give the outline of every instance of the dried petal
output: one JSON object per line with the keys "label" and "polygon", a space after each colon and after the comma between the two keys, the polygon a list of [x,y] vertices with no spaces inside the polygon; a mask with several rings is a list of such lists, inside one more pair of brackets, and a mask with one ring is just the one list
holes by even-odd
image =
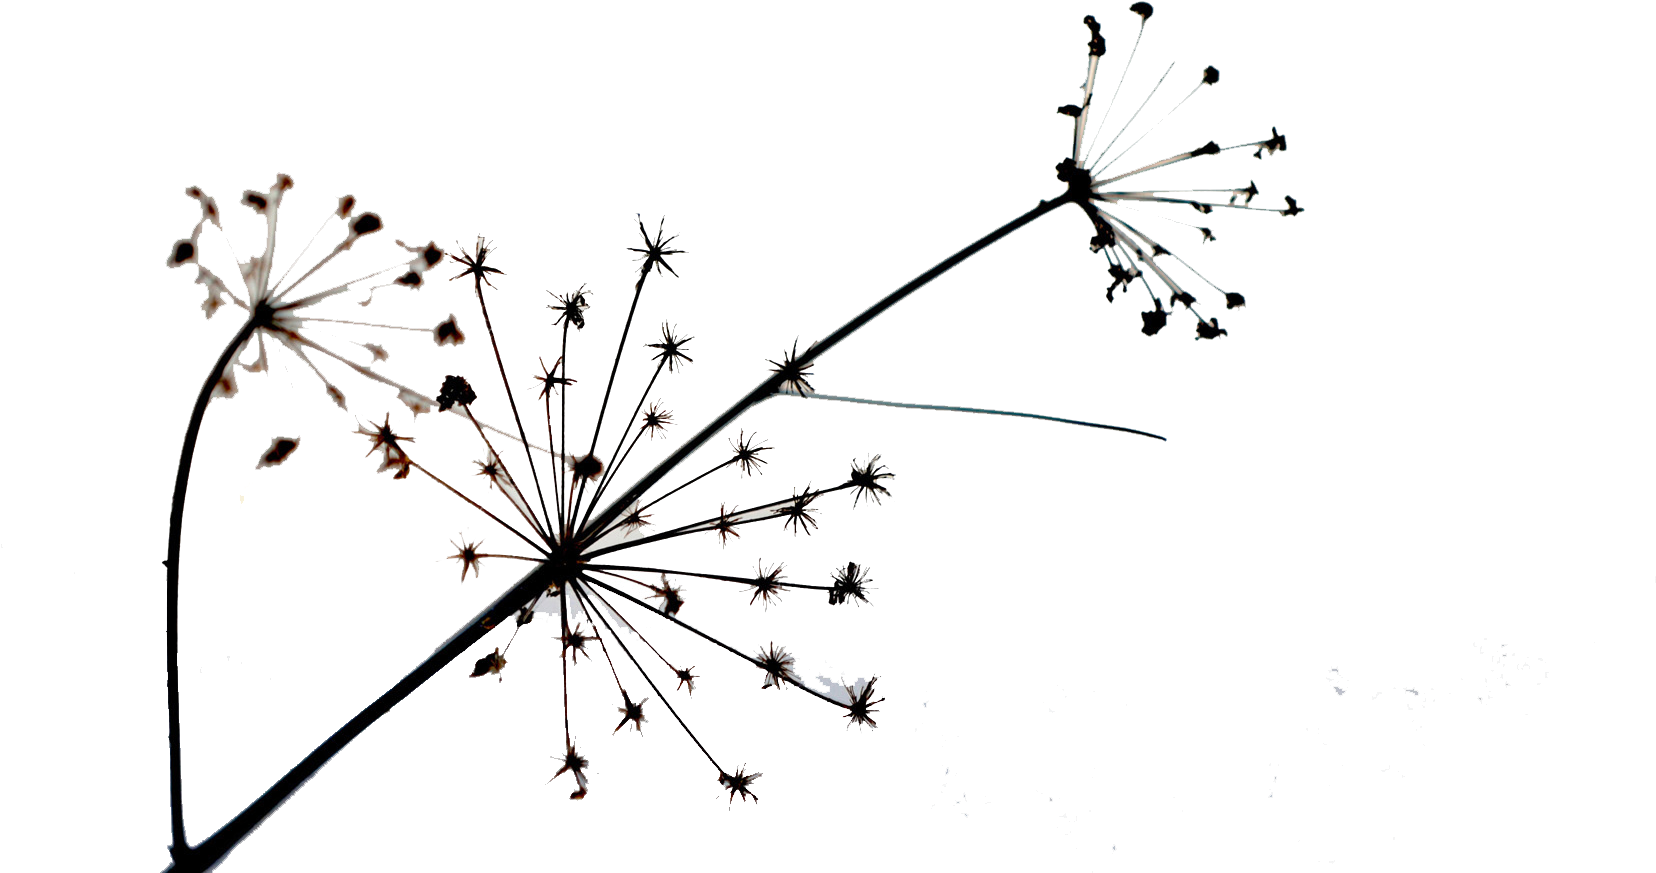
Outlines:
{"label": "dried petal", "polygon": [[268,467],[279,467],[287,462],[300,447],[300,437],[285,437],[279,436],[270,438],[270,445],[263,455],[258,457],[258,464],[253,465],[253,469],[258,470],[268,469]]}

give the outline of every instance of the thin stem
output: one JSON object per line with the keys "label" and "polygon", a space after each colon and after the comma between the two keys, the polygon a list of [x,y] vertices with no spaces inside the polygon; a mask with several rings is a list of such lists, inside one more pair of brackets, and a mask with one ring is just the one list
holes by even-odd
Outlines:
{"label": "thin stem", "polygon": [[175,866],[185,864],[192,854],[184,830],[182,786],[180,707],[178,684],[178,609],[179,575],[184,509],[195,447],[206,409],[225,371],[241,347],[255,332],[258,323],[251,317],[228,342],[200,389],[187,426],[176,476],[171,506],[166,560],[167,656],[167,697],[169,724],[169,767],[172,843],[171,851]]}
{"label": "thin stem", "polygon": [[[1141,104],[1129,119],[1099,154],[1098,160],[1102,160],[1122,134],[1126,132],[1165,81],[1175,64],[1170,63],[1168,68],[1162,75]],[[1087,166],[1088,171],[1091,172],[1091,166]]]}
{"label": "thin stem", "polygon": [[[600,434],[620,362],[641,295],[652,261],[646,260],[635,286],[635,295],[632,300],[622,334],[613,363],[587,455],[593,455]],[[580,495],[572,505],[571,518],[579,513],[579,504],[584,497],[587,481],[583,479],[580,490]],[[591,507],[588,508],[584,518],[590,518]],[[595,489],[593,503],[597,503],[598,495]]]}
{"label": "thin stem", "polygon": [[501,518],[449,484],[411,458],[407,458],[407,463],[424,474],[479,511],[483,513],[544,555],[550,555],[543,547]]}
{"label": "thin stem", "polygon": [[334,219],[337,215],[328,215],[307,242],[305,246],[293,260],[273,287],[280,288],[292,271],[309,251],[321,234]]}
{"label": "thin stem", "polygon": [[803,399],[837,401],[900,408],[961,412],[994,415],[1020,417],[1112,430],[1140,435],[1166,441],[1166,437],[1131,428],[1024,412],[886,401],[820,394],[801,395],[790,394]]}
{"label": "thin stem", "polygon": [[[625,616],[621,614],[599,595],[593,592],[582,592],[585,596],[597,598],[607,608],[637,637],[647,645],[651,650],[662,662],[670,670],[677,673],[678,669],[670,662],[649,642]],[[628,581],[637,581],[628,579]],[[640,670],[641,674],[644,671]]]}
{"label": "thin stem", "polygon": [[[639,512],[641,513],[696,482],[716,472],[737,462],[738,458],[733,457],[700,474],[670,491],[639,507]],[[622,524],[619,520],[597,534],[586,539],[586,543],[596,542]]]}
{"label": "thin stem", "polygon": [[[573,749],[569,720],[568,691],[568,676],[569,652],[567,644],[561,651],[563,700],[564,723],[566,735],[566,749]],[[559,589],[561,633],[565,639],[569,636],[567,600],[567,584]]]}
{"label": "thin stem", "polygon": [[[724,649],[755,666],[764,669],[759,660],[738,650],[702,631],[670,615],[658,612],[625,592],[596,579],[588,577],[587,581],[591,584],[610,592],[683,628]],[[847,704],[842,703],[809,687],[789,676],[783,674],[780,678],[812,695],[842,708],[848,708]]]}
{"label": "thin stem", "polygon": [[[626,445],[626,451],[621,452],[621,461],[617,462],[604,477],[603,484],[598,485],[598,494],[593,495],[593,505],[598,504],[598,499],[604,495],[604,489],[608,489],[609,485],[621,472],[621,464],[626,464],[626,457],[633,453],[633,448],[638,442],[638,436],[644,432],[643,426],[638,428]],[[638,421],[639,414],[644,411],[644,401],[649,398],[649,391],[656,386],[656,379],[661,378],[661,364],[666,362],[666,356],[662,356],[661,361],[656,361],[656,372],[649,374],[649,384],[644,385],[644,393],[638,395],[638,406],[633,407],[633,417],[629,417],[628,421]]]}
{"label": "thin stem", "polygon": [[[805,495],[801,494],[751,507],[734,509],[727,513],[683,525],[650,536],[583,553],[589,559],[613,552],[634,548],[651,543],[680,536],[717,530],[715,523],[728,519],[731,526],[756,523],[784,517],[775,510],[793,503]],[[850,481],[820,490],[806,489],[810,500],[854,486]]]}
{"label": "thin stem", "polygon": [[510,473],[505,460],[494,448],[484,432],[481,424],[475,418],[471,412],[469,403],[461,406],[466,416],[473,424],[479,436],[483,441],[493,460],[498,461],[502,477],[511,488],[513,493],[506,495],[515,508],[530,524],[533,529],[550,542],[552,536],[543,528],[539,519],[535,517],[514,477]]}
{"label": "thin stem", "polygon": [[[720,574],[714,574],[664,569],[651,567],[589,564],[583,568],[588,571],[602,573],[631,581],[646,587],[651,587],[611,571],[650,572],[671,575],[727,581],[743,584],[752,585],[757,579]],[[776,587],[795,589],[832,590],[832,586],[826,586],[795,583],[775,582]]]}
{"label": "thin stem", "polygon": [[[563,484],[568,474],[563,463],[559,463],[560,459],[555,454],[554,464],[558,474],[558,491],[555,498],[564,508],[560,510],[560,542],[569,539],[572,533],[570,519],[574,514],[574,507],[563,499]],[[567,437],[567,395],[570,384],[566,382],[560,392],[559,446],[563,455],[562,461],[571,461]],[[563,326],[560,360],[564,376],[568,378],[569,367],[567,359],[567,341],[569,324],[566,319]]]}
{"label": "thin stem", "polygon": [[482,291],[482,273],[474,276],[476,292],[502,380],[502,385],[510,405],[520,436],[525,447],[525,452],[537,491],[543,515],[547,515],[546,506],[527,438],[515,401],[492,326]]}
{"label": "thin stem", "polygon": [[[1140,43],[1147,23],[1147,19],[1142,19],[1140,28],[1129,56],[1104,114],[1099,123],[1100,136],[1107,124],[1110,113],[1124,83],[1126,76],[1130,69]],[[1092,150],[1089,147],[1085,161],[1078,155],[1076,156],[1077,162],[1085,166],[1091,159]],[[1090,101],[1090,88],[1088,96]],[[1096,146],[1096,139],[1093,145]]]}
{"label": "thin stem", "polygon": [[[978,252],[1013,232],[1067,203],[1076,202],[1077,195],[1072,189],[1051,200],[1043,200],[1034,208],[975,241],[869,307],[825,338],[810,347],[800,360],[802,364],[815,360],[894,305]],[[781,373],[773,373],[644,476],[596,517],[591,527],[600,529],[620,515],[649,488],[681,463],[691,454],[754,405],[775,393],[785,379]]]}
{"label": "thin stem", "polygon": [[[613,629],[605,618],[595,610],[592,610],[587,614],[592,615],[596,614],[607,630],[610,630],[611,634],[615,636],[619,645],[637,670],[651,688],[656,694],[659,699],[696,745],[721,774],[724,772],[702,743],[698,739],[679,715],[666,696],[655,684],[648,674],[637,661],[625,644],[620,638],[619,635],[615,635]],[[589,596],[597,597],[596,593],[589,594],[581,589],[577,589],[578,596],[584,599]],[[625,621],[625,618],[616,610],[616,615]],[[602,601],[606,607],[613,609],[606,601]],[[628,623],[630,629],[636,630]],[[640,634],[640,640],[644,638]],[[645,644],[649,645],[647,639]]]}
{"label": "thin stem", "polygon": [[[628,430],[624,429],[612,454],[611,460],[603,475],[578,529],[584,528],[585,522],[590,516],[593,508],[601,498],[616,471],[616,464],[627,435]],[[638,419],[639,414],[667,360],[664,355],[642,393],[634,412],[629,421],[629,426]]]}

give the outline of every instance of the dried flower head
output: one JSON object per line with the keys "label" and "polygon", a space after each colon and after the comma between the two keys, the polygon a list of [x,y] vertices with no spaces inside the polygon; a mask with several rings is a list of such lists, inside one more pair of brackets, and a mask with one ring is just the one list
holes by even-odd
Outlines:
{"label": "dried flower head", "polygon": [[742,533],[737,528],[737,522],[735,522],[735,507],[730,507],[730,512],[724,512],[724,500],[719,501],[719,517],[712,522],[712,527],[707,528],[707,532],[719,538],[719,548],[725,548],[725,543],[742,538]]}
{"label": "dried flower head", "polygon": [[752,443],[755,437],[748,437],[743,430],[732,444],[735,452],[734,461],[746,475],[752,475],[756,472],[762,472],[758,468],[767,462],[761,457],[760,453],[770,450],[768,446],[756,446]]}
{"label": "dried flower head", "polygon": [[588,453],[581,456],[569,459],[568,463],[571,474],[578,478],[590,481],[597,480],[603,471],[603,462],[594,454]]}
{"label": "dried flower head", "polygon": [[465,335],[459,327],[453,314],[433,328],[433,335],[438,346],[453,346],[463,344],[465,340]]}
{"label": "dried flower head", "polygon": [[780,377],[778,390],[803,395],[815,393],[807,378],[812,375],[810,368],[812,364],[811,356],[813,349],[808,348],[804,356],[799,355],[796,339],[790,351],[784,354],[784,360],[780,363],[773,360],[768,361],[773,367],[772,372]]}
{"label": "dried flower head", "polygon": [[258,462],[257,468],[280,465],[286,460],[299,445],[299,438],[276,437]]}
{"label": "dried flower head", "polygon": [[810,504],[821,492],[813,492],[808,485],[803,494],[796,493],[789,501],[775,510],[776,515],[784,519],[784,526],[789,529],[796,535],[802,530],[809,535],[818,523],[813,516],[816,510],[810,508]]}
{"label": "dried flower head", "polygon": [[874,685],[878,677],[871,677],[852,697],[850,708],[844,716],[851,720],[851,724],[864,725],[871,727],[877,727],[875,720],[870,716],[876,711],[872,707],[884,701],[884,697],[879,700],[871,700]]}
{"label": "dried flower head", "polygon": [[672,329],[664,322],[662,328],[662,341],[658,343],[649,343],[646,347],[658,349],[654,359],[665,364],[670,372],[676,371],[681,365],[694,361],[682,350],[693,337],[678,338],[672,335]]}
{"label": "dried flower head", "polygon": [[554,773],[553,780],[567,771],[572,773],[577,782],[577,790],[570,795],[570,799],[581,799],[586,796],[588,789],[588,783],[585,770],[589,763],[587,759],[577,754],[571,742],[566,747],[566,753],[562,760],[562,766]]}
{"label": "dried flower head", "polygon": [[553,324],[560,325],[573,325],[577,330],[584,329],[586,322],[584,313],[589,307],[586,297],[585,285],[567,295],[551,294],[557,302],[556,306],[550,305],[546,307],[558,313]]}
{"label": "dried flower head", "polygon": [[470,676],[476,678],[488,675],[496,675],[502,682],[504,677],[498,677],[506,665],[506,660],[497,646],[493,653],[482,658],[478,659]]}
{"label": "dried flower head", "polygon": [[683,606],[683,601],[680,589],[669,582],[666,573],[661,573],[662,585],[652,587],[652,599],[659,599],[663,601],[660,608],[662,613],[666,615],[676,615]]}
{"label": "dried flower head", "polygon": [[491,488],[497,487],[503,474],[503,468],[498,458],[491,453],[487,460],[473,462],[478,468],[477,475],[487,478]]}
{"label": "dried flower head", "polygon": [[658,232],[652,241],[640,217],[638,219],[638,226],[645,248],[632,248],[628,250],[642,254],[644,263],[640,271],[641,275],[640,284],[653,266],[658,274],[664,268],[673,275],[677,275],[671,266],[667,264],[666,259],[670,255],[683,254],[682,250],[668,248],[677,236],[663,238],[664,217],[658,227]]}
{"label": "dried flower head", "polygon": [[884,485],[880,484],[882,480],[894,478],[894,474],[887,472],[885,467],[879,464],[881,456],[875,453],[860,466],[853,461],[849,482],[856,492],[853,499],[854,507],[862,496],[868,496],[878,504],[882,495],[889,496],[889,491]]}
{"label": "dried flower head", "polygon": [[451,259],[465,267],[463,271],[450,279],[452,281],[468,276],[473,278],[476,285],[487,285],[493,287],[489,279],[490,274],[504,275],[501,270],[485,265],[487,257],[493,249],[483,237],[479,236],[476,241],[473,253],[468,254],[462,249],[459,254],[450,254]]}
{"label": "dried flower head", "polygon": [[462,564],[462,574],[461,581],[464,582],[468,573],[475,571],[480,575],[480,565],[482,556],[479,552],[482,542],[468,543],[463,540],[458,543],[451,542],[457,550],[456,554],[450,556],[450,559],[459,560]]}
{"label": "dried flower head", "polygon": [[772,602],[780,600],[782,588],[781,582],[783,565],[778,564],[767,570],[761,563],[751,585],[753,593],[750,599],[750,605],[762,598],[767,606]]}
{"label": "dried flower head", "polygon": [[551,369],[547,369],[544,364],[544,360],[540,361],[543,373],[535,378],[542,383],[540,398],[549,403],[551,394],[558,389],[573,384],[577,381],[557,374],[563,363],[561,356],[555,363]]}
{"label": "dried flower head", "polygon": [[684,690],[688,693],[693,694],[694,681],[697,677],[690,672],[694,667],[680,668],[675,670],[675,675],[679,682],[678,688]]}
{"label": "dried flower head", "polygon": [[624,515],[620,524],[632,531],[636,531],[649,524],[648,519],[650,515],[641,511],[641,507],[636,502],[632,509]]}
{"label": "dried flower head", "polygon": [[579,655],[586,653],[590,659],[590,654],[587,650],[585,644],[590,641],[594,640],[597,636],[584,634],[578,623],[572,630],[566,628],[560,639],[565,652],[570,658],[572,663],[578,660]]}
{"label": "dried flower head", "polygon": [[761,651],[755,660],[756,665],[767,675],[762,688],[781,687],[785,681],[798,685],[798,676],[793,672],[794,658],[783,648],[771,643],[767,649]]}
{"label": "dried flower head", "polygon": [[438,396],[438,407],[440,411],[447,411],[455,405],[468,406],[477,399],[477,395],[466,380],[459,376],[451,375],[446,377]]}
{"label": "dried flower head", "polygon": [[660,407],[659,403],[652,403],[646,412],[640,425],[641,431],[649,432],[653,438],[664,433],[665,427],[672,422],[672,413]]}
{"label": "dried flower head", "polygon": [[382,452],[382,461],[378,472],[396,469],[395,479],[402,479],[408,477],[411,461],[403,447],[403,442],[414,442],[413,438],[396,434],[389,425],[389,413],[381,425],[371,427],[359,425],[357,433],[370,438],[371,446],[367,455],[371,455],[377,451]]}
{"label": "dried flower head", "polygon": [[648,701],[647,697],[636,702],[632,701],[625,691],[622,690],[624,705],[618,708],[624,715],[612,733],[617,732],[631,721],[637,732],[642,733],[642,723],[645,719],[643,713],[642,704]]}
{"label": "dried flower head", "polygon": [[868,602],[866,595],[867,569],[854,562],[848,562],[846,566],[835,573],[829,592],[829,605],[838,605],[854,599],[860,604]]}
{"label": "dried flower head", "polygon": [[739,793],[745,801],[751,798],[757,803],[757,796],[750,789],[751,784],[757,779],[761,777],[763,773],[746,774],[745,765],[734,774],[728,774],[721,771],[719,777],[719,784],[729,791],[731,803]]}

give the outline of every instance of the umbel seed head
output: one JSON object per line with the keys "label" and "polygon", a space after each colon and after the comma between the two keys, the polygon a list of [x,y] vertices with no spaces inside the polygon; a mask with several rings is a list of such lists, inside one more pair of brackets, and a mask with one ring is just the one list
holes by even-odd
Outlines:
{"label": "umbel seed head", "polygon": [[477,399],[477,395],[466,380],[461,376],[451,375],[446,377],[438,396],[438,407],[440,411],[447,411],[456,405],[467,407]]}

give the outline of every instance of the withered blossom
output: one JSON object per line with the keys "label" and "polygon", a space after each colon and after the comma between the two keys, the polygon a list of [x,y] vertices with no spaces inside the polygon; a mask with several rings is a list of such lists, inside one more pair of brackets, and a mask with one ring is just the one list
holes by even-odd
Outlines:
{"label": "withered blossom", "polygon": [[894,478],[894,474],[888,472],[884,466],[879,464],[881,456],[877,454],[870,456],[860,467],[854,461],[849,481],[856,492],[853,499],[853,507],[864,495],[878,504],[882,495],[889,496],[889,491],[884,485],[880,484],[882,480]]}
{"label": "withered blossom", "polygon": [[657,349],[658,353],[654,356],[655,360],[664,363],[669,371],[675,371],[685,364],[694,361],[683,351],[686,345],[694,337],[677,338],[672,333],[672,328],[663,322],[662,329],[662,342],[647,344],[647,347]]}
{"label": "withered blossom", "polygon": [[637,732],[642,733],[642,724],[645,720],[642,708],[643,703],[647,702],[648,698],[633,702],[623,689],[623,706],[617,709],[624,715],[612,733],[617,732],[631,721]]}
{"label": "withered blossom", "polygon": [[739,793],[745,801],[751,799],[757,802],[757,797],[750,789],[751,784],[763,775],[757,772],[750,774],[746,773],[745,765],[734,774],[728,774],[721,771],[719,777],[719,784],[729,791],[732,803]]}
{"label": "withered blossom", "polygon": [[780,377],[779,389],[802,395],[812,394],[815,390],[807,379],[811,376],[812,359],[811,355],[812,349],[808,348],[803,358],[799,353],[797,339],[789,352],[784,353],[782,362],[772,360],[768,361],[773,367],[772,371]]}
{"label": "withered blossom", "polygon": [[497,646],[491,654],[478,659],[469,677],[477,678],[489,675],[496,675],[502,682],[504,678],[499,676],[506,665],[506,660],[502,655],[501,651]]}
{"label": "withered blossom", "polygon": [[769,446],[757,446],[753,445],[754,436],[749,436],[743,430],[732,444],[735,452],[734,462],[739,465],[745,475],[752,475],[760,471],[759,467],[766,463],[765,459],[760,457],[760,453],[771,450]]}
{"label": "withered blossom", "polygon": [[869,602],[866,595],[867,568],[849,561],[844,568],[837,570],[833,577],[829,592],[829,605],[837,605],[854,600],[860,604]]}
{"label": "withered blossom", "polygon": [[475,571],[480,576],[482,556],[479,552],[482,542],[468,543],[463,540],[459,543],[450,543],[457,549],[457,553],[451,556],[450,559],[462,561],[462,572],[461,581],[464,582],[468,573]]}
{"label": "withered blossom", "polygon": [[802,531],[809,535],[818,523],[813,516],[817,510],[810,508],[810,503],[817,497],[819,492],[812,492],[808,484],[803,494],[795,494],[787,503],[775,510],[776,514],[784,519],[784,527],[789,529],[796,535]]}
{"label": "withered blossom", "polygon": [[761,563],[751,585],[753,593],[750,599],[750,605],[762,598],[767,606],[774,601],[779,601],[783,587],[781,583],[783,565],[776,565],[767,570]]}
{"label": "withered blossom", "polygon": [[650,432],[652,438],[659,435],[663,435],[666,427],[672,420],[672,414],[655,403],[652,403],[639,424],[642,431]]}
{"label": "withered blossom", "polygon": [[258,462],[257,468],[280,465],[287,459],[298,446],[300,441],[298,438],[276,437]]}
{"label": "withered blossom", "polygon": [[771,643],[766,649],[761,651],[755,659],[756,665],[765,673],[766,678],[762,688],[774,687],[780,690],[785,682],[798,685],[798,678],[793,669],[795,659],[786,650]]}
{"label": "withered blossom", "polygon": [[865,725],[876,728],[876,721],[871,717],[876,711],[872,707],[884,701],[884,697],[878,700],[871,700],[874,686],[878,677],[871,677],[852,698],[850,707],[844,717],[850,720],[850,724]]}
{"label": "withered blossom", "polygon": [[382,459],[378,472],[397,470],[393,478],[400,479],[407,478],[411,462],[403,446],[403,442],[414,442],[413,438],[396,434],[391,428],[388,413],[383,424],[371,426],[359,425],[357,433],[369,438],[371,445],[367,455],[371,455],[377,451],[381,453]]}
{"label": "withered blossom", "polygon": [[481,236],[477,238],[473,252],[469,254],[462,249],[459,254],[450,254],[451,259],[465,267],[465,270],[450,278],[450,282],[466,277],[474,278],[474,282],[492,287],[489,275],[504,275],[501,270],[485,265],[487,257],[493,249]]}
{"label": "withered blossom", "polygon": [[640,271],[639,285],[641,285],[653,266],[658,274],[664,268],[675,276],[678,275],[666,261],[667,256],[685,253],[681,250],[668,248],[677,236],[663,238],[664,217],[659,225],[656,237],[652,240],[644,226],[641,215],[638,219],[638,226],[645,248],[632,248],[628,250],[641,254],[644,263]]}
{"label": "withered blossom", "polygon": [[727,512],[723,504],[721,504],[719,515],[711,524],[710,530],[717,532],[720,538],[721,546],[726,544],[730,537],[739,537],[740,533],[736,529],[739,516],[733,512]]}
{"label": "withered blossom", "polygon": [[586,298],[585,285],[567,295],[551,294],[559,305],[545,307],[558,313],[554,323],[560,325],[571,325],[578,329],[584,329],[586,324],[584,312],[591,307]]}

